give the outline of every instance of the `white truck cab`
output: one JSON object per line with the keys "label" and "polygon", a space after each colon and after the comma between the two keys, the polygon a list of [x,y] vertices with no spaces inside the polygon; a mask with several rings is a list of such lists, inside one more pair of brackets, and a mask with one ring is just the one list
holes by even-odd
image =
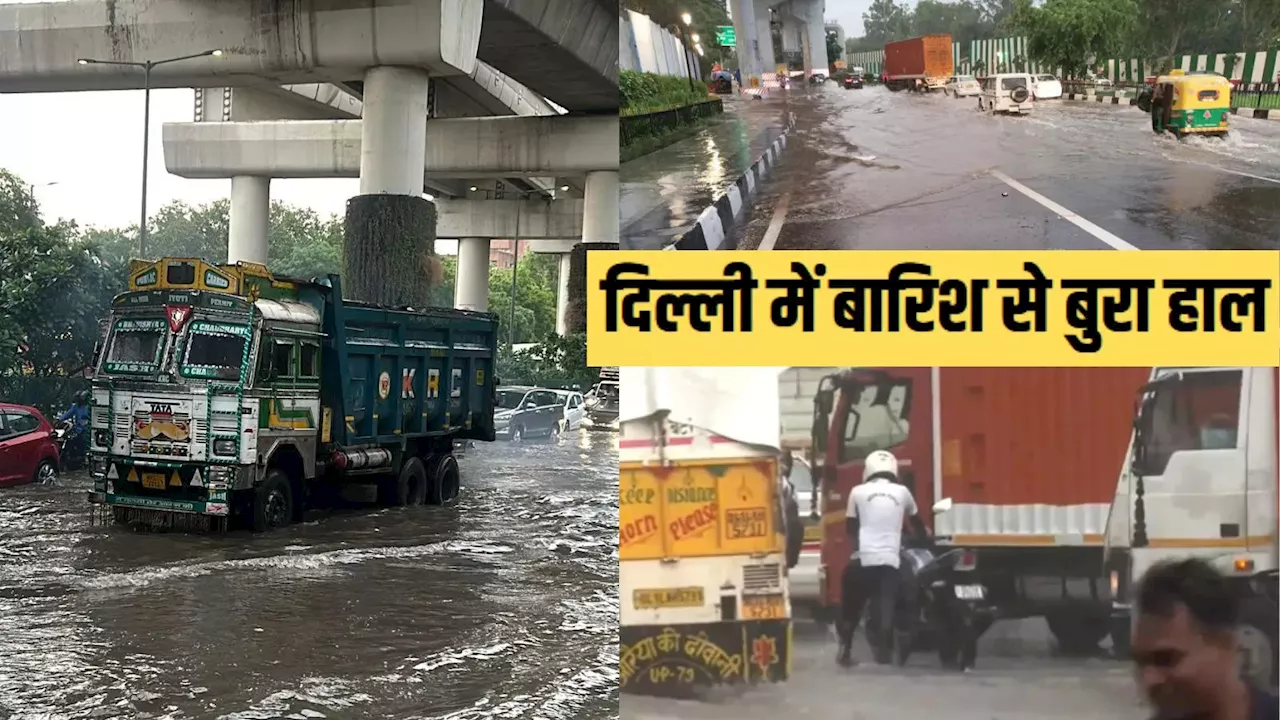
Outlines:
{"label": "white truck cab", "polygon": [[1159,561],[1190,556],[1205,558],[1235,580],[1241,603],[1241,671],[1263,688],[1277,684],[1277,448],[1280,443],[1280,369],[1272,367],[1213,367],[1205,368],[1156,368],[1137,401],[1133,434],[1107,522],[1107,564],[1113,601],[1113,639],[1119,651],[1127,650],[1133,589],[1146,570]]}

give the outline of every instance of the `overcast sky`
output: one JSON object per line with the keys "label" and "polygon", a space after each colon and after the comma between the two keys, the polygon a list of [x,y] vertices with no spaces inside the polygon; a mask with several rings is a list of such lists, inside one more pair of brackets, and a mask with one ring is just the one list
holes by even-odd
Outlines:
{"label": "overcast sky", "polygon": [[[137,225],[140,210],[143,101],[141,90],[85,93],[0,94],[0,108],[6,142],[0,143],[0,167],[16,173],[33,186],[47,220],[71,219],[83,226],[111,228]],[[194,113],[194,91],[185,89],[152,92],[148,189],[148,211],[152,216],[162,206],[178,199],[196,205],[230,196],[230,179],[190,180],[171,175],[165,169],[161,135],[163,122],[192,122]],[[271,198],[313,209],[322,215],[341,215],[347,199],[358,192],[358,179],[272,180]],[[440,252],[452,253],[454,241],[441,241]]]}
{"label": "overcast sky", "polygon": [[[862,14],[870,8],[871,0],[826,0],[824,20],[838,22],[844,30],[847,37],[857,37],[863,35]],[[899,4],[914,8],[918,0],[897,0]]]}

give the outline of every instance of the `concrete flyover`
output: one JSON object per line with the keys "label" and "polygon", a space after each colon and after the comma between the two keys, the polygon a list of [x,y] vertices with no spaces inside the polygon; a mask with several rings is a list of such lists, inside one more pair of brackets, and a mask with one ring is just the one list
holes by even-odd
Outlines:
{"label": "concrete flyover", "polygon": [[[527,116],[430,120],[426,124],[424,177],[550,177],[618,170],[618,120],[616,116]],[[361,177],[362,120],[323,120],[313,121],[166,123],[163,128],[164,155],[167,171],[180,177],[205,179],[241,176],[262,176],[274,178]]]}
{"label": "concrete flyover", "polygon": [[437,236],[447,238],[471,238],[539,240],[532,251],[554,254],[567,254],[582,238],[584,204],[583,199],[563,199],[551,200],[531,198],[510,200],[437,199],[435,203],[438,211]]}
{"label": "concrete flyover", "polygon": [[618,50],[619,36],[617,0],[484,0],[483,27],[477,52],[479,57],[529,88],[572,112],[616,113],[618,106]]}
{"label": "concrete flyover", "polygon": [[225,87],[271,83],[276,85],[363,79],[369,68],[381,66],[416,67],[436,76],[469,74],[474,70],[485,0],[405,0],[389,4],[299,3],[265,3],[254,0],[111,0],[71,0],[67,2],[0,4],[0,92],[54,92],[141,89],[143,76],[136,68],[105,65],[79,66],[77,58],[135,62],[182,56],[218,47],[224,55],[161,65],[151,72],[152,88]]}

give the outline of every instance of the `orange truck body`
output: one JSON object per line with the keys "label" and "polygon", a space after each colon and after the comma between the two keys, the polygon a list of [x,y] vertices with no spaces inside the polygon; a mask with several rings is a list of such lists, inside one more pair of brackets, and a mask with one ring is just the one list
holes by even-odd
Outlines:
{"label": "orange truck body", "polygon": [[952,37],[948,34],[935,34],[887,43],[884,49],[884,70],[889,80],[904,80],[938,78],[948,78],[954,74],[954,63]]}
{"label": "orange truck body", "polygon": [[[1064,533],[1072,534],[1071,545],[1097,553],[1100,568],[1106,510],[1112,501],[1128,446],[1135,404],[1150,374],[1150,368],[858,368],[878,378],[877,389],[865,389],[861,402],[868,424],[875,425],[885,416],[897,418],[895,430],[884,445],[899,458],[905,482],[911,486],[925,524],[933,528],[932,504],[944,497],[971,510],[952,514],[945,532],[959,545],[1017,550],[1054,547]],[[822,554],[826,572],[826,601],[834,607],[839,601],[839,577],[853,549],[844,532],[844,515],[848,494],[861,480],[862,462],[838,457],[853,432],[851,407],[861,401],[838,394],[830,423],[822,495],[824,525]]]}

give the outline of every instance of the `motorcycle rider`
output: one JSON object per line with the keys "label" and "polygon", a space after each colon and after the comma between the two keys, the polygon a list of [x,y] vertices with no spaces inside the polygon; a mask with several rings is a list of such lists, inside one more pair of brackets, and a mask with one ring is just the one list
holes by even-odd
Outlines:
{"label": "motorcycle rider", "polygon": [[898,461],[890,451],[878,450],[869,454],[864,463],[863,482],[849,494],[846,517],[846,531],[857,552],[846,567],[842,577],[842,610],[838,630],[840,643],[837,661],[844,666],[852,666],[851,649],[853,636],[867,602],[871,602],[870,625],[880,629],[872,639],[876,663],[890,664],[894,631],[894,611],[899,589],[902,537],[904,519],[910,522],[913,534],[927,543],[929,537],[918,512],[918,507],[910,490],[898,482]]}
{"label": "motorcycle rider", "polygon": [[64,451],[67,455],[73,456],[79,453],[83,445],[90,418],[89,400],[90,396],[89,391],[78,391],[73,398],[72,405],[57,417],[58,423],[72,421],[71,437],[67,438],[67,445]]}

